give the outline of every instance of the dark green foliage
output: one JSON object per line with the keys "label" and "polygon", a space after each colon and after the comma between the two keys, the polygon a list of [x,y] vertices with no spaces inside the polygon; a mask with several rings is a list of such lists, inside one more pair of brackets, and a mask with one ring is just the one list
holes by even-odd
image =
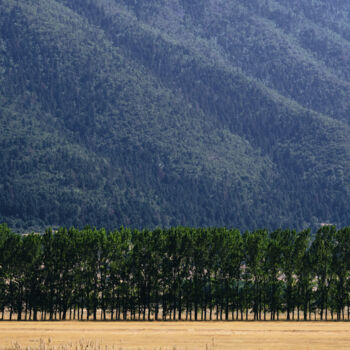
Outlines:
{"label": "dark green foliage", "polygon": [[269,233],[266,229],[241,234],[238,230],[222,228],[192,228],[180,227],[139,231],[122,228],[107,233],[104,229],[98,230],[86,226],[83,230],[60,228],[55,232],[48,228],[44,235],[32,234],[22,236],[14,233],[5,225],[0,225],[0,312],[8,311],[11,319],[48,320],[84,319],[139,320],[237,320],[254,318],[254,320],[278,320],[283,312],[288,320],[310,320],[316,318],[325,319],[350,320],[350,262],[349,227],[338,230],[333,226],[324,226],[317,231],[315,240],[310,244],[311,231],[278,230]]}
{"label": "dark green foliage", "polygon": [[24,2],[2,0],[0,8],[0,218],[20,230],[42,230],[47,224],[83,227],[86,223],[101,227],[146,227],[186,225],[195,226],[233,226],[243,229],[289,227],[317,227],[322,221],[346,225],[350,218],[349,202],[350,146],[349,136],[350,86],[350,27],[346,20],[349,6],[346,2],[268,0],[264,1],[222,0],[209,1],[119,0],[29,0]]}

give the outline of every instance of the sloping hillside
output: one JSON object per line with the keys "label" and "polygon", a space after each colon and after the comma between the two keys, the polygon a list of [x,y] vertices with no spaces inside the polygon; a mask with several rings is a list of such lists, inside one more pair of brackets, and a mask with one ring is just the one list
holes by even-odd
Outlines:
{"label": "sloping hillside", "polygon": [[343,225],[349,222],[350,117],[350,27],[347,23],[348,4],[343,0],[329,4],[325,1],[248,1],[201,0],[191,1],[137,0],[133,1],[93,0],[29,0],[25,2],[2,0],[0,4],[0,221],[6,221],[17,229],[49,225],[95,225],[110,228],[122,225],[145,227],[180,225],[223,225],[241,228],[292,226],[296,228],[327,222]]}

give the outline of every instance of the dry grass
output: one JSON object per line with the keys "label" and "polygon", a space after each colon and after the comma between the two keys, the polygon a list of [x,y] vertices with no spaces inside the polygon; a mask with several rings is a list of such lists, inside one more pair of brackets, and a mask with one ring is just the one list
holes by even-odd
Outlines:
{"label": "dry grass", "polygon": [[[29,346],[24,346],[20,345],[16,340],[11,346],[0,350],[130,350],[132,349],[127,349],[123,347],[112,345],[104,345],[104,346],[100,343],[96,341],[88,341],[83,339],[78,342],[69,342],[65,344],[53,345],[51,337],[46,340],[41,338],[38,345],[34,345],[33,347]],[[154,350],[186,350],[173,346],[170,348],[154,348]],[[213,349],[208,343],[206,346],[206,350],[211,350]],[[139,348],[136,350],[144,350]],[[191,350],[189,349],[185,348],[187,350]]]}
{"label": "dry grass", "polygon": [[160,350],[213,350],[244,349],[248,350],[299,349],[305,350],[318,349],[334,349],[341,350],[350,348],[350,322],[339,323],[335,322],[71,322],[0,322],[0,349],[19,350],[135,350]]}

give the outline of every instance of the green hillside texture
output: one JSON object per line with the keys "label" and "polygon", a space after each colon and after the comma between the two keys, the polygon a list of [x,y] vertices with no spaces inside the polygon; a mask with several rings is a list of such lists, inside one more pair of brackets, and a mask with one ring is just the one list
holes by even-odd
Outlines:
{"label": "green hillside texture", "polygon": [[195,226],[223,226],[241,229],[292,227],[296,229],[316,227],[325,222],[342,226],[350,223],[350,2],[343,0],[75,0],[0,0],[0,220],[18,231],[35,230],[51,225],[83,227],[89,225],[111,229],[122,225],[139,228],[169,227],[178,225]]}

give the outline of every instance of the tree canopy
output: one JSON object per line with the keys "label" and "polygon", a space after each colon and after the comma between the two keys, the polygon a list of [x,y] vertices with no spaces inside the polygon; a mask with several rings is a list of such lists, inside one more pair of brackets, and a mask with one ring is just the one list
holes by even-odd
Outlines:
{"label": "tree canopy", "polygon": [[349,136],[350,87],[349,4],[345,1],[230,0],[192,1],[137,0],[30,0],[26,1],[1,0],[0,7],[0,219],[19,231],[43,230],[48,226],[82,227],[86,224],[110,229],[124,225],[132,228],[184,226],[231,226],[244,230],[263,226],[273,230],[279,227],[316,228],[322,223],[336,224],[340,227],[349,224],[350,144]]}
{"label": "tree canopy", "polygon": [[297,319],[350,320],[350,228],[337,229],[333,226],[322,227],[317,232],[315,238],[311,241],[311,231],[279,230],[271,232],[265,230],[247,231],[242,234],[237,229],[176,227],[167,229],[141,230],[122,228],[111,231],[86,227],[81,230],[74,228],[47,229],[44,234],[17,235],[4,224],[0,228],[0,314],[11,319],[26,320],[105,319],[118,320],[242,320],[249,319],[260,320]]}

